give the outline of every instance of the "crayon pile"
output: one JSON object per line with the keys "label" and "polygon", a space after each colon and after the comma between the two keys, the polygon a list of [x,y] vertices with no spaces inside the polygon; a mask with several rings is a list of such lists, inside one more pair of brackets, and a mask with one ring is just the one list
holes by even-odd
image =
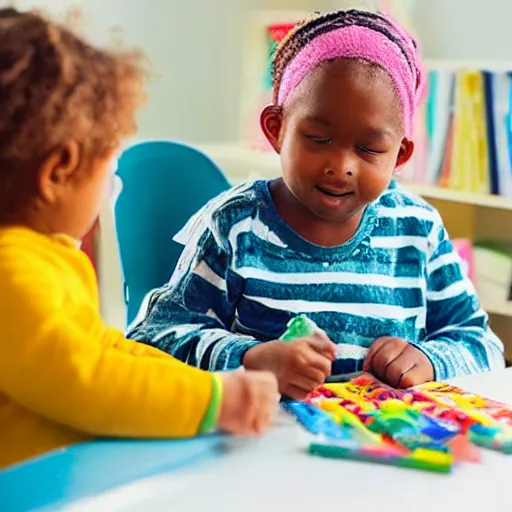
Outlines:
{"label": "crayon pile", "polygon": [[[328,457],[360,460],[445,473],[449,473],[457,463],[479,461],[480,448],[497,450],[505,454],[512,454],[512,408],[502,403],[482,397],[445,383],[433,382],[403,390],[398,390],[385,385],[370,374],[364,373],[347,382],[325,384],[310,394],[304,402],[283,399],[282,406],[311,435],[308,450],[312,454]],[[315,325],[303,317],[298,317],[290,323],[288,330],[282,338],[284,342],[311,333]]]}

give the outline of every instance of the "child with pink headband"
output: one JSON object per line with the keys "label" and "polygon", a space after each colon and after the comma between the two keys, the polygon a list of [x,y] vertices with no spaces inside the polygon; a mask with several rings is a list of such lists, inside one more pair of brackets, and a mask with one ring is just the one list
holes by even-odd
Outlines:
{"label": "child with pink headband", "polygon": [[[394,171],[407,163],[413,152],[412,134],[415,114],[425,81],[415,42],[387,16],[354,10],[315,15],[292,30],[277,50],[274,65],[274,102],[261,115],[262,130],[281,159],[282,178],[245,184],[221,195],[199,212],[175,238],[186,247],[169,285],[150,294],[128,335],[149,343],[192,365],[216,371],[239,367],[270,370],[278,377],[280,392],[298,400],[331,375],[346,377],[366,369],[393,386],[401,387],[504,367],[503,346],[489,327],[474,290],[464,273],[437,211],[421,199],[403,190],[393,180]],[[303,313],[324,331],[315,336],[286,343],[278,340],[291,318]]]}

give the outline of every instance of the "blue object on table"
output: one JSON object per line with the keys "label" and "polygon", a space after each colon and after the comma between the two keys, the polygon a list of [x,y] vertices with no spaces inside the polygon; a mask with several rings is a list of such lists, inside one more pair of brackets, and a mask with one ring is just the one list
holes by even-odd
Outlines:
{"label": "blue object on table", "polygon": [[282,409],[295,417],[298,423],[304,427],[309,432],[316,435],[322,434],[329,438],[336,439],[342,439],[346,437],[346,433],[339,424],[334,421],[329,414],[325,412],[317,406],[310,404],[293,400],[284,400],[280,402]]}
{"label": "blue object on table", "polygon": [[117,173],[124,185],[115,205],[115,222],[125,285],[125,299],[127,306],[127,324],[133,320],[145,295],[152,289],[164,285],[169,279],[175,267],[182,250],[181,246],[171,239],[183,227],[187,220],[212,198],[231,187],[220,169],[206,156],[196,149],[186,145],[169,141],[150,141],[137,144],[125,150],[119,159]]}
{"label": "blue object on table", "polygon": [[92,497],[142,478],[153,476],[176,469],[188,464],[219,455],[223,452],[224,437],[220,435],[212,435],[189,440],[169,441],[146,441],[102,440],[79,444],[62,449],[13,467],[0,471],[0,508],[1,512],[52,511],[67,506],[80,499]]}

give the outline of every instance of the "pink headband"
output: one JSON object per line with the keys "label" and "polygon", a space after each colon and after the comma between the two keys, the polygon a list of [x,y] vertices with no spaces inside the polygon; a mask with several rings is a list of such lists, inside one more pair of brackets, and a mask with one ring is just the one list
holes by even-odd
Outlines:
{"label": "pink headband", "polygon": [[360,58],[376,64],[382,68],[390,75],[402,105],[405,132],[409,137],[412,133],[414,124],[414,115],[421,93],[422,86],[421,81],[422,73],[419,74],[414,66],[418,65],[412,40],[406,36],[405,31],[394,25],[403,41],[409,42],[407,50],[413,63],[413,70],[397,44],[379,32],[368,28],[356,25],[351,25],[327,32],[318,36],[305,46],[288,64],[283,74],[278,93],[278,104],[283,105],[292,92],[301,82],[310,71],[324,61],[339,58]]}

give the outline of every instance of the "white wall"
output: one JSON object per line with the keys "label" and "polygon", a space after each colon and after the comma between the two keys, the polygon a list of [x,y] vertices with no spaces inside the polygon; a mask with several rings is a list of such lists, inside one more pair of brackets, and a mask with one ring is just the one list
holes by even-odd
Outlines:
{"label": "white wall", "polygon": [[[232,134],[231,121],[235,114],[230,97],[235,85],[223,79],[227,76],[237,76],[233,56],[237,36],[236,23],[241,14],[242,9],[238,0],[191,0],[185,1],[165,0],[21,0],[16,3],[20,7],[42,6],[54,12],[63,12],[75,4],[83,8],[86,32],[104,41],[108,28],[118,26],[122,28],[123,39],[126,43],[142,47],[150,58],[155,77],[150,87],[150,102],[140,116],[140,136],[144,138],[153,137],[164,137],[193,140]],[[225,55],[221,62],[218,55]]]}
{"label": "white wall", "polygon": [[420,0],[416,2],[415,22],[422,39],[424,53],[426,57],[438,59],[443,58],[451,59],[490,60],[504,60],[512,62],[512,39],[511,35],[512,19],[512,0]]}

